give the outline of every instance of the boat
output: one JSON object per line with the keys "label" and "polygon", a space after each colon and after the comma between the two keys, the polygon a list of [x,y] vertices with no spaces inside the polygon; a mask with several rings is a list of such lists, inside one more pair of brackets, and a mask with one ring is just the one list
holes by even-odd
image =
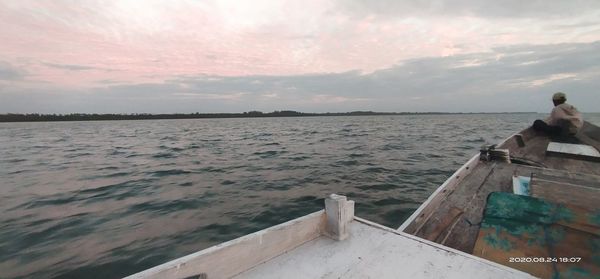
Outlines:
{"label": "boat", "polygon": [[400,226],[399,230],[412,235],[520,270],[541,278],[600,278],[600,152],[600,128],[586,121],[578,134],[567,138],[553,138],[529,128],[506,139],[496,147],[483,149],[456,172],[441,186]]}
{"label": "boat", "polygon": [[552,137],[528,128],[509,137],[497,145],[485,146],[441,185],[399,228],[389,228],[354,215],[354,202],[343,196],[334,194],[324,199],[326,209],[197,252],[126,277],[128,278],[390,278],[600,278],[600,152],[600,128],[586,121],[575,137]]}

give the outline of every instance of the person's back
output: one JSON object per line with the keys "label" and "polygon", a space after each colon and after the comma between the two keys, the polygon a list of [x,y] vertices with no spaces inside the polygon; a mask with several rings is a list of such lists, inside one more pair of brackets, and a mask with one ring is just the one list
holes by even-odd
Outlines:
{"label": "person's back", "polygon": [[575,107],[567,103],[563,103],[558,105],[553,108],[550,116],[547,122],[548,125],[559,126],[565,130],[569,134],[576,134],[579,129],[583,126],[583,122],[581,114]]}
{"label": "person's back", "polygon": [[555,106],[552,110],[550,116],[545,121],[537,120],[534,123],[534,129],[557,135],[562,134],[575,135],[583,125],[583,121],[581,113],[573,106],[566,103],[566,95],[560,91],[554,94],[552,99]]}

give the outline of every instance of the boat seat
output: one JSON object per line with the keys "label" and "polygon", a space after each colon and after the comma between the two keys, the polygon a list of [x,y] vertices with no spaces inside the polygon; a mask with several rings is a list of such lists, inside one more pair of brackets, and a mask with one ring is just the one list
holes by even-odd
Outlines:
{"label": "boat seat", "polygon": [[577,144],[557,142],[550,142],[547,147],[546,152],[547,155],[551,155],[567,157],[575,159],[587,160],[594,161],[600,161],[600,153],[597,149],[592,146],[583,144]]}

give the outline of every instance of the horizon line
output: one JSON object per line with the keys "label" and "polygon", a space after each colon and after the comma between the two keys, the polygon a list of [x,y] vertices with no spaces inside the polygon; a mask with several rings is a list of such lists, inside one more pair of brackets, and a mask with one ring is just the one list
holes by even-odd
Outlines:
{"label": "horizon line", "polygon": [[[60,114],[40,114],[36,113],[28,114],[0,114],[0,122],[49,122],[72,121],[112,121],[135,120],[185,119],[249,118],[297,117],[321,117],[344,116],[372,116],[395,115],[434,115],[493,114],[500,114],[502,113],[478,112],[470,112],[466,113],[460,112],[383,112],[363,111],[341,112],[313,113],[307,113],[288,110],[262,113],[262,111],[252,111],[240,113],[201,113],[197,112],[193,113],[157,114],[142,113],[122,114],[98,114],[82,113]],[[532,114],[535,112],[505,112],[501,114]]]}
{"label": "horizon line", "polygon": [[[232,112],[163,112],[54,112],[50,113],[32,112],[6,112],[0,113],[0,115],[192,115],[197,114],[208,115],[231,114],[238,114],[257,113],[268,114],[289,112],[303,114],[338,114],[361,113],[390,114],[424,114],[431,113],[454,114],[493,114],[516,113],[520,114],[535,113],[550,113],[548,112],[524,111],[487,111],[464,112],[442,111],[381,111],[359,110],[335,112],[331,111],[321,112],[309,112],[290,110],[276,110],[270,111],[248,110],[250,111]],[[600,112],[580,112],[583,113],[600,113]]]}

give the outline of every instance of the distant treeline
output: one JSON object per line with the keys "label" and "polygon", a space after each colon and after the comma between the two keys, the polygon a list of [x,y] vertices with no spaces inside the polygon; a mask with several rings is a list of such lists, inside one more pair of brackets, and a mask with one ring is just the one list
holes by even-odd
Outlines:
{"label": "distant treeline", "polygon": [[240,113],[209,113],[171,114],[149,114],[145,113],[137,114],[88,114],[84,113],[62,114],[0,114],[0,122],[26,122],[49,121],[90,121],[113,120],[136,120],[159,119],[185,119],[208,118],[238,118],[261,117],[295,117],[318,116],[358,116],[381,115],[408,115],[417,114],[421,115],[432,114],[473,114],[471,113],[455,113],[433,112],[385,112],[359,111],[335,113],[307,113],[287,110],[270,112],[252,111]]}

